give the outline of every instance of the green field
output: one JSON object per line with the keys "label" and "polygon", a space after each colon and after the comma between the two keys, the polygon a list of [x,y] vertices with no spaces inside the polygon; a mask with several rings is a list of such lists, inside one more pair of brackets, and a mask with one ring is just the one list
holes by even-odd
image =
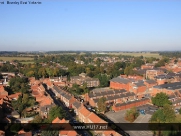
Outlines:
{"label": "green field", "polygon": [[29,61],[23,62],[25,61],[21,62],[20,60],[20,63],[25,64],[32,64],[36,62],[33,61]]}
{"label": "green field", "polygon": [[35,58],[27,57],[0,57],[0,60],[7,61],[17,60],[20,61],[33,61],[34,59]]}
{"label": "green field", "polygon": [[138,53],[134,52],[136,53],[133,52],[132,54],[131,52],[129,53],[122,52],[116,53],[112,52],[114,53],[109,53],[107,54],[114,55],[122,55],[133,56],[137,57],[140,56],[147,57],[151,57],[160,58],[161,56],[157,53],[144,52],[140,53],[142,52]]}

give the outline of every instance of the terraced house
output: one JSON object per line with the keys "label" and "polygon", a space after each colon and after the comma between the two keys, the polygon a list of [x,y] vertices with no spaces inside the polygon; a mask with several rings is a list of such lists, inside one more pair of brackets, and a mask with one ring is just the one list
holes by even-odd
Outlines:
{"label": "terraced house", "polygon": [[70,77],[70,83],[73,84],[83,85],[85,82],[87,85],[87,87],[98,87],[100,83],[98,78],[91,78],[87,76],[85,75],[87,74],[82,73],[80,74],[78,75],[80,76],[76,76]]}

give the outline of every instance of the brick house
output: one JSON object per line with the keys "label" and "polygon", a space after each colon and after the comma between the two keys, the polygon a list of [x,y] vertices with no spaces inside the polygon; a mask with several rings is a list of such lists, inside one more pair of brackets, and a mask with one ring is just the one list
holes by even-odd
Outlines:
{"label": "brick house", "polygon": [[158,93],[162,92],[168,94],[166,95],[170,95],[175,92],[181,89],[181,82],[175,82],[173,83],[164,84],[155,86],[152,87],[152,96],[154,96]]}
{"label": "brick house", "polygon": [[101,97],[105,97],[106,99],[106,103],[115,103],[124,102],[136,99],[136,96],[134,92],[127,92],[127,91],[123,89],[119,90],[107,89],[96,89],[94,90],[93,90],[88,94],[85,95],[86,100],[85,98],[85,100],[89,102],[90,105],[94,107],[97,107],[97,104],[99,100]]}
{"label": "brick house", "polygon": [[44,80],[43,78],[43,83],[47,85],[47,89],[49,89],[53,87],[53,84],[49,78],[45,78]]}
{"label": "brick house", "polygon": [[61,93],[61,99],[60,97],[61,101],[63,101],[67,107],[72,108],[72,104],[74,103],[76,99],[74,98],[75,97],[67,93],[63,93],[62,95]]}
{"label": "brick house", "polygon": [[[78,117],[81,122],[88,123],[102,123],[106,124],[107,122],[98,117],[95,113],[91,112],[90,111],[86,109],[84,105],[81,105],[81,106],[78,111]],[[111,136],[109,135],[114,134],[114,136],[121,136],[120,134],[113,130],[108,131],[100,130],[94,130],[94,134],[96,135],[107,136]]]}
{"label": "brick house", "polygon": [[46,105],[40,106],[40,112],[39,113],[42,118],[47,118],[49,113],[49,111],[53,106],[54,108],[55,104],[50,104],[52,105]]}
{"label": "brick house", "polygon": [[0,96],[8,96],[8,92],[6,91],[5,90],[3,85],[0,85]]}
{"label": "brick house", "polygon": [[167,72],[166,71],[165,69],[157,68],[153,68],[155,69],[147,70],[146,71],[146,79],[152,79],[153,80],[156,76],[161,75]]}
{"label": "brick house", "polygon": [[124,89],[128,91],[129,89],[129,83],[136,81],[133,79],[123,78],[120,76],[117,77],[110,80],[110,88],[115,89]]}
{"label": "brick house", "polygon": [[147,64],[142,65],[141,68],[142,69],[153,69],[154,68],[154,64],[147,63]]}
{"label": "brick house", "polygon": [[140,100],[130,101],[126,103],[119,103],[115,104],[112,106],[112,110],[117,111],[121,110],[130,109],[130,108],[139,106],[144,105],[150,102],[150,99],[148,98],[144,98]]}
{"label": "brick house", "polygon": [[72,105],[72,109],[73,108],[75,113],[76,113],[77,116],[78,114],[78,110],[81,106],[81,103],[79,101],[75,101]]}
{"label": "brick house", "polygon": [[83,73],[79,74],[79,76],[74,76],[70,77],[70,84],[74,84],[83,85],[85,82],[87,85],[87,87],[97,87],[101,84],[100,83],[98,78],[91,78],[87,76]]}
{"label": "brick house", "polygon": [[131,89],[128,91],[133,92],[137,95],[137,99],[138,97],[139,99],[145,96],[145,93],[147,89],[147,87],[144,83],[144,81],[135,81],[137,82],[133,82],[129,84],[131,86],[129,88]]}
{"label": "brick house", "polygon": [[57,117],[58,118],[55,118],[52,122],[52,127],[57,129],[59,127],[65,127],[66,130],[60,130],[59,132],[59,136],[81,136],[79,135],[78,134],[69,123],[69,120],[65,120],[64,117],[62,120]]}

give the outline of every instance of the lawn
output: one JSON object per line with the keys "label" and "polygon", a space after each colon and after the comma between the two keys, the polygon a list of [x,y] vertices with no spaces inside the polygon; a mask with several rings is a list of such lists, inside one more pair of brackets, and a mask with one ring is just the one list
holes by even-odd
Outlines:
{"label": "lawn", "polygon": [[0,57],[0,60],[7,61],[17,60],[20,61],[31,61],[32,60],[33,62],[34,58],[28,57]]}
{"label": "lawn", "polygon": [[111,52],[113,53],[109,53],[107,54],[114,55],[122,55],[133,56],[137,57],[140,56],[147,57],[151,57],[160,58],[161,56],[157,53],[144,52],[140,53],[142,52],[139,53],[135,52],[131,53],[130,51],[130,53],[122,52],[116,52],[118,53]]}

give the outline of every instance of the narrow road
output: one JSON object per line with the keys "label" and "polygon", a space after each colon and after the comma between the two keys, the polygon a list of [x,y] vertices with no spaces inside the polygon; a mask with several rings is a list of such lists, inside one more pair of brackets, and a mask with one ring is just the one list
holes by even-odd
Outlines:
{"label": "narrow road", "polygon": [[[67,118],[70,120],[75,120],[75,119],[70,113],[68,108],[58,99],[56,99],[56,97],[54,93],[50,90],[45,89],[47,90],[46,91],[51,97],[56,105],[62,107],[64,111],[66,111]],[[81,131],[76,131],[83,136],[91,136],[88,132],[84,130],[79,130]]]}

